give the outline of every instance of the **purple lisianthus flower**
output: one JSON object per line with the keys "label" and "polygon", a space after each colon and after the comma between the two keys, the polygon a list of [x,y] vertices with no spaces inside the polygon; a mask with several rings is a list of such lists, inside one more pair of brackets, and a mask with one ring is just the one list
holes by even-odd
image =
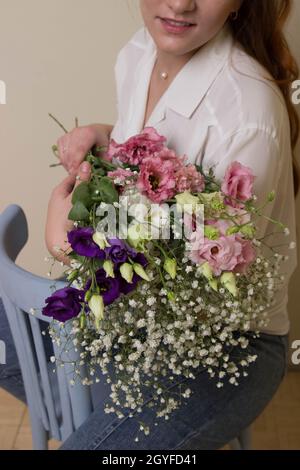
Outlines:
{"label": "purple lisianthus flower", "polygon": [[49,297],[45,301],[47,304],[42,310],[43,315],[51,317],[61,322],[65,322],[77,316],[80,312],[82,308],[80,301],[83,301],[82,295],[82,291],[71,287],[65,287],[67,288],[60,289],[55,292]]}
{"label": "purple lisianthus flower", "polygon": [[92,237],[94,233],[94,229],[91,227],[86,227],[82,228],[77,228],[73,230],[68,232],[68,241],[75,252],[79,255],[84,256],[90,258],[94,258],[105,259],[105,251],[100,249],[100,247],[94,242]]}
{"label": "purple lisianthus flower", "polygon": [[133,282],[129,283],[123,278],[119,272],[116,275],[119,282],[119,284],[120,292],[126,295],[135,289],[138,282],[141,278],[135,272],[133,275],[132,281]]}
{"label": "purple lisianthus flower", "polygon": [[[103,298],[104,305],[108,305],[118,298],[120,294],[120,288],[119,279],[115,278],[107,277],[105,272],[102,268],[95,272],[97,284],[100,289],[100,294]],[[91,284],[91,279],[86,284],[85,288],[85,292],[90,288]]]}
{"label": "purple lisianthus flower", "polygon": [[132,258],[137,255],[137,252],[126,243],[122,240],[116,238],[114,239],[109,239],[108,242],[110,245],[109,247],[105,248],[105,251],[107,256],[114,264],[116,266],[125,262],[128,260],[128,256]]}
{"label": "purple lisianthus flower", "polygon": [[136,253],[136,255],[132,257],[132,258],[134,262],[139,264],[143,266],[144,269],[147,266],[148,262],[148,261],[144,254],[142,253]]}
{"label": "purple lisianthus flower", "polygon": [[[129,284],[121,275],[118,269],[116,271],[116,276],[119,280],[120,290],[120,292],[124,294],[128,294],[129,293],[135,289],[137,284],[141,279],[141,278],[138,274],[134,273],[131,284],[130,282]],[[132,260],[136,263],[138,263],[143,266],[144,269],[148,262],[145,256],[141,253],[136,253],[134,254],[136,255],[132,256]]]}

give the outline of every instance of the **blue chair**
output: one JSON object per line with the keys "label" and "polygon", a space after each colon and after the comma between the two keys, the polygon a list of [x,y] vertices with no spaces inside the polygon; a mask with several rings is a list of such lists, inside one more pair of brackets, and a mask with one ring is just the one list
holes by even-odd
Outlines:
{"label": "blue chair", "polygon": [[[110,391],[110,387],[105,388],[99,384],[92,387],[84,386],[79,382],[74,385],[70,385],[70,374],[72,374],[72,365],[67,364],[63,367],[58,367],[54,375],[53,370],[54,366],[48,359],[45,352],[40,323],[42,321],[49,323],[51,320],[41,314],[41,310],[45,303],[45,298],[52,294],[53,280],[36,276],[16,265],[15,260],[27,241],[28,235],[27,221],[23,211],[18,205],[10,205],[0,216],[0,294],[5,308],[15,345],[21,369],[29,409],[32,431],[33,447],[37,450],[48,449],[48,440],[52,438],[62,441],[66,440],[88,417],[98,403],[104,400]],[[250,449],[250,430],[249,428],[229,444],[232,449]],[[79,358],[80,348],[68,350],[68,360],[75,361]],[[53,344],[55,358],[61,358],[64,352]],[[65,287],[66,283],[56,279],[55,284],[56,289]],[[37,309],[35,314],[30,313],[32,308]],[[83,366],[81,372],[84,376],[86,371]]]}

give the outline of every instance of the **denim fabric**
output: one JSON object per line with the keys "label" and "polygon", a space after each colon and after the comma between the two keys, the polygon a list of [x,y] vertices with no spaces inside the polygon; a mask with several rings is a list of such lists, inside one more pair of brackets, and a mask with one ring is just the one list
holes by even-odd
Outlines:
{"label": "denim fabric", "polygon": [[[135,443],[134,438],[137,434],[138,426],[136,419],[128,417],[128,411],[124,410],[125,418],[119,419],[113,414],[105,414],[102,400],[84,424],[66,440],[60,449],[87,450],[151,450],[175,450],[218,449],[235,437],[259,415],[274,395],[286,373],[288,360],[288,335],[283,336],[261,333],[259,338],[253,338],[249,332],[250,352],[258,355],[257,360],[247,368],[248,376],[239,378],[239,386],[234,386],[225,381],[223,388],[216,388],[216,378],[210,378],[206,371],[199,368],[195,379],[178,378],[171,388],[178,391],[177,387],[179,383],[191,389],[192,393],[191,397],[185,400],[183,406],[172,413],[169,420],[155,419],[155,412],[144,405],[141,412],[138,416],[139,420],[151,423],[151,431],[149,436],[139,433],[139,441]],[[0,386],[26,403],[26,399],[19,364],[6,316],[0,298],[0,338],[6,342],[7,366],[0,365]],[[229,356],[238,360],[240,352],[233,347]],[[101,384],[103,389],[107,389],[103,396],[108,394],[109,388],[108,384]],[[158,422],[158,426],[153,426],[153,422]],[[151,400],[150,394],[146,402]]]}

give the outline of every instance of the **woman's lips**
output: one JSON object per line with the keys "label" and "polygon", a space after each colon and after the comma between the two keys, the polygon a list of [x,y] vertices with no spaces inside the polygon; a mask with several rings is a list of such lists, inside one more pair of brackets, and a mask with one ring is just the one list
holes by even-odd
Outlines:
{"label": "woman's lips", "polygon": [[188,24],[177,22],[172,22],[171,20],[163,18],[158,18],[163,28],[168,32],[178,34],[185,32],[189,30],[195,26],[195,24]]}

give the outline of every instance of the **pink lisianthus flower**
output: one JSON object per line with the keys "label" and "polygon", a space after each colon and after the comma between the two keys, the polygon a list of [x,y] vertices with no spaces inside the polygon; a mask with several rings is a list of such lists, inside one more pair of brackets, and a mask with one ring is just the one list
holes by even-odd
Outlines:
{"label": "pink lisianthus flower", "polygon": [[205,187],[205,181],[203,176],[199,173],[194,165],[183,166],[176,174],[176,188],[177,192],[191,191],[192,192],[202,192]]}
{"label": "pink lisianthus flower", "polygon": [[251,222],[251,214],[250,212],[246,212],[245,209],[237,208],[227,205],[226,211],[229,215],[234,216],[234,218],[235,222],[241,225],[244,224]]}
{"label": "pink lisianthus flower", "polygon": [[211,225],[218,229],[218,230],[221,236],[222,235],[226,236],[226,232],[228,228],[232,227],[233,225],[230,221],[222,219],[215,220],[213,219],[206,219],[205,221],[205,225]]}
{"label": "pink lisianthus flower", "polygon": [[137,187],[140,192],[152,201],[156,203],[160,203],[174,196],[176,189],[176,183],[174,167],[174,162],[171,160],[165,159],[159,156],[156,156],[152,158],[150,157],[145,159],[140,166],[140,173],[137,182]]}
{"label": "pink lisianthus flower", "polygon": [[239,272],[245,274],[247,270],[249,265],[256,259],[256,251],[254,247],[252,242],[249,240],[244,239],[236,235],[236,239],[238,239],[242,246],[242,253],[238,263],[234,268],[234,272]]}
{"label": "pink lisianthus flower", "polygon": [[136,181],[134,173],[128,169],[118,168],[118,169],[108,172],[107,176],[111,178],[115,181],[114,182],[117,187],[119,194],[123,194],[125,187],[129,188],[134,186]]}
{"label": "pink lisianthus flower", "polygon": [[135,176],[133,172],[127,169],[119,168],[118,169],[108,172],[107,176],[113,179],[113,180],[117,180],[116,184],[123,184],[126,180]]}
{"label": "pink lisianthus flower", "polygon": [[245,207],[243,203],[235,201],[234,199],[238,199],[242,201],[247,201],[252,197],[253,193],[253,184],[255,177],[252,172],[251,168],[245,166],[241,164],[237,161],[233,161],[228,167],[225,173],[224,179],[221,186],[221,189],[224,194],[230,198],[225,198],[226,205],[227,204],[237,208]]}
{"label": "pink lisianthus flower", "polygon": [[177,172],[185,168],[185,163],[187,159],[186,155],[182,156],[178,156],[175,152],[175,151],[166,147],[165,147],[159,152],[159,156],[162,160],[171,162],[173,166],[174,171]]}
{"label": "pink lisianthus flower", "polygon": [[118,158],[121,162],[132,165],[139,165],[143,159],[147,158],[155,153],[159,152],[163,149],[166,138],[158,134],[155,128],[151,127],[145,127],[141,133],[131,137],[125,143],[119,144],[113,139],[111,139],[107,153],[109,158]]}
{"label": "pink lisianthus flower", "polygon": [[191,260],[197,264],[201,265],[206,262],[208,262],[212,269],[214,275],[217,276],[221,275],[223,271],[240,272],[245,273],[248,267],[256,257],[256,253],[251,241],[242,239],[242,238],[236,235],[225,236],[221,235],[218,239],[212,240],[204,237],[203,242],[199,244],[199,240],[196,235],[190,245],[191,249],[189,256]]}

